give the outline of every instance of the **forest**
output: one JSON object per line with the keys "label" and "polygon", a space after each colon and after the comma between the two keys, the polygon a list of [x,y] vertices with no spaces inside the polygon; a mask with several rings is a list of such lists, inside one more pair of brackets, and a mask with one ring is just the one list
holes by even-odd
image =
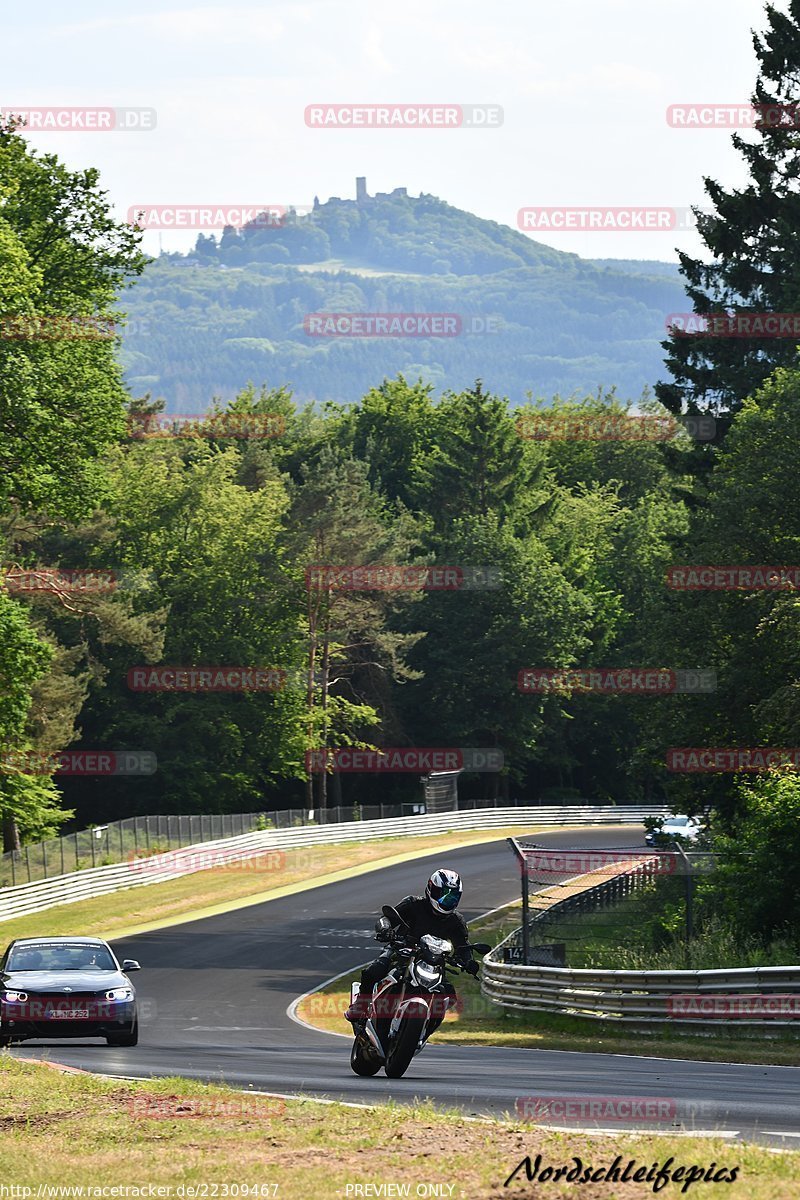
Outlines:
{"label": "forest", "polygon": [[[729,826],[769,794],[763,770],[774,763],[792,809],[800,716],[797,583],[800,506],[795,432],[800,426],[800,377],[795,348],[787,339],[672,333],[662,342],[664,361],[635,403],[613,384],[553,396],[542,377],[524,402],[509,396],[485,339],[441,390],[420,370],[400,371],[377,338],[365,388],[312,403],[292,377],[240,379],[232,399],[210,390],[188,420],[155,388],[131,388],[128,351],[115,332],[121,304],[162,328],[162,314],[150,288],[155,269],[190,281],[196,268],[147,262],[137,226],[114,220],[96,169],[72,171],[54,156],[34,153],[13,118],[0,127],[0,503],[3,587],[0,591],[0,801],[6,850],[64,827],[147,813],[223,813],[417,799],[428,752],[462,756],[461,794],[475,798],[664,802],[681,811],[714,810]],[[707,258],[681,257],[681,272],[693,312],[788,312],[800,256],[790,180],[798,158],[794,136],[770,126],[746,152],[754,186],[743,194],[706,181],[714,213],[697,214]],[[500,262],[477,227],[423,197],[424,232],[439,238],[450,270],[560,271],[563,256],[493,229]],[[365,226],[354,206],[316,219],[324,253],[367,252],[387,264],[435,272],[410,225],[402,254],[376,235],[378,215],[395,234],[407,197],[381,201]],[[793,23],[769,35],[792,43],[782,57],[761,47],[760,95],[782,101],[792,89],[780,63],[800,56],[800,29]],[[146,771],[80,774],[57,766],[66,751],[85,756],[140,754]],[[371,763],[380,749],[420,752],[417,770],[329,769],[332,762]],[[326,283],[307,277],[307,306],[283,282],[261,279],[296,315],[319,304]],[[247,238],[238,235],[201,253],[229,259]],[[206,300],[205,353],[215,358],[208,330],[223,312]],[[249,285],[223,264],[212,269],[235,291]],[[608,268],[571,261],[576,283]],[[620,266],[633,305],[642,280]],[[398,296],[386,290],[380,304],[396,313]],[[758,246],[749,258],[730,247]]]}
{"label": "forest", "polygon": [[[213,395],[230,402],[246,381],[291,386],[298,402],[352,402],[386,377],[423,378],[439,397],[446,389],[462,390],[482,376],[515,405],[561,393],[594,392],[599,384],[615,385],[620,394],[635,401],[661,368],[660,345],[668,315],[686,308],[684,294],[674,263],[592,261],[548,247],[508,227],[472,216],[432,196],[371,198],[363,204],[334,198],[305,214],[290,210],[265,223],[254,219],[238,230],[230,225],[216,234],[200,232],[191,253],[164,252],[150,262],[125,300],[120,357],[129,389],[163,398],[171,412],[202,412]],[[320,337],[309,334],[308,314],[415,312],[458,315],[459,336],[419,336],[411,338]]]}

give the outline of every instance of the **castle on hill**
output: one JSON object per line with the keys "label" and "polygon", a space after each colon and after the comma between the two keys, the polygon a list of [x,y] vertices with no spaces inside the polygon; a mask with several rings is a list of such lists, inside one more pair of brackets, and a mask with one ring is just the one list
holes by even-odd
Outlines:
{"label": "castle on hill", "polygon": [[380,200],[403,196],[407,196],[407,187],[397,187],[390,192],[377,192],[374,197],[370,197],[367,191],[367,186],[366,177],[356,177],[356,203],[359,204],[369,202],[371,199]]}
{"label": "castle on hill", "polygon": [[[369,203],[375,200],[383,200],[400,197],[406,197],[408,193],[406,187],[397,187],[390,192],[377,192],[374,197],[368,194],[366,177],[356,177],[356,201],[348,200],[342,201],[338,196],[330,196],[330,201],[360,205]],[[314,211],[320,207],[319,199],[315,195],[313,205]]]}

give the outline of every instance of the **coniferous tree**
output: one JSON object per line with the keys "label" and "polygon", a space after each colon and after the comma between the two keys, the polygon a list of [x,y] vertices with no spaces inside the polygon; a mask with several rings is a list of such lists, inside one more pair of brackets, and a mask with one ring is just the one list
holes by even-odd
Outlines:
{"label": "coniferous tree", "polygon": [[[727,191],[710,177],[703,181],[714,212],[696,211],[699,233],[711,256],[708,262],[680,253],[681,269],[694,313],[796,313],[800,295],[800,35],[800,0],[790,0],[786,14],[766,5],[768,26],[764,34],[753,33],[753,41],[760,68],[752,99],[755,112],[755,137],[733,135],[733,144],[745,160],[751,181],[744,188]],[[657,397],[672,413],[708,411],[723,414],[737,411],[745,397],[752,394],[777,366],[794,362],[798,338],[778,336],[763,337],[673,333],[663,344],[667,352],[666,363],[674,379],[656,386]]]}

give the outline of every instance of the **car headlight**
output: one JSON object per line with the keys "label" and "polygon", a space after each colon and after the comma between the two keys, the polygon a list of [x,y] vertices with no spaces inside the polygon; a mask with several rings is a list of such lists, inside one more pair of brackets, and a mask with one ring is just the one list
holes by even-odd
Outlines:
{"label": "car headlight", "polygon": [[125,1001],[133,999],[133,992],[131,988],[126,987],[108,990],[105,994],[106,1001]]}
{"label": "car headlight", "polygon": [[2,995],[2,999],[6,1002],[14,1003],[19,1002],[25,1002],[28,998],[28,994],[22,991],[5,991]]}

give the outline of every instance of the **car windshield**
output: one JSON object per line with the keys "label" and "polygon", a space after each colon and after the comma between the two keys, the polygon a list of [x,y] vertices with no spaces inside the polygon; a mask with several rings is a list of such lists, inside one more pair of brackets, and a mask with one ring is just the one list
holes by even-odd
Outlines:
{"label": "car windshield", "polygon": [[7,971],[21,972],[30,971],[116,971],[117,967],[107,947],[100,945],[80,943],[57,943],[27,943],[16,947],[11,950],[6,966]]}
{"label": "car windshield", "polygon": [[683,816],[668,818],[667,825],[674,827],[679,827],[688,825],[690,818]]}

